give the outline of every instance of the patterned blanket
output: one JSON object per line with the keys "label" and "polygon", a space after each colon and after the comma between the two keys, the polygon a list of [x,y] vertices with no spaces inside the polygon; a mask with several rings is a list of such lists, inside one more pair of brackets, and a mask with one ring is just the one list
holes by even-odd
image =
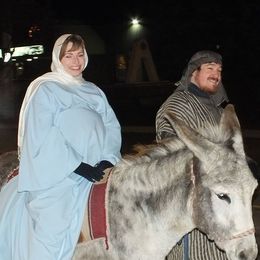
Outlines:
{"label": "patterned blanket", "polygon": [[101,239],[99,238],[105,239],[106,248],[108,249],[107,234],[107,228],[106,205],[106,201],[107,178],[106,181],[99,182],[92,185],[89,196],[88,203],[86,207],[84,219],[81,232],[79,239],[79,242],[86,242],[90,240],[97,239]]}

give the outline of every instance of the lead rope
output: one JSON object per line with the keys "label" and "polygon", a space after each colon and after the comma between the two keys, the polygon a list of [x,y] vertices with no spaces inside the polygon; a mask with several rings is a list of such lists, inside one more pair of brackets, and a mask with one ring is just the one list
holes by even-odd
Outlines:
{"label": "lead rope", "polygon": [[245,231],[232,236],[228,238],[227,236],[227,238],[217,239],[218,242],[222,242],[235,239],[239,239],[245,237],[249,235],[251,235],[255,233],[255,228],[250,228],[252,229],[249,229]]}
{"label": "lead rope", "polygon": [[[193,158],[192,157],[190,169],[191,174],[190,178],[191,178],[192,187],[191,196],[190,205],[191,203],[192,213],[193,211],[193,207],[194,195],[195,181],[194,166],[193,162]],[[189,238],[188,234],[186,234],[183,239],[183,260],[190,260],[189,253]]]}
{"label": "lead rope", "polygon": [[195,181],[194,166],[194,161],[192,157],[190,169],[191,173],[191,177],[189,178],[191,178],[191,182],[193,186],[192,188],[191,195],[191,202],[192,212],[193,210],[193,205],[194,197]]}

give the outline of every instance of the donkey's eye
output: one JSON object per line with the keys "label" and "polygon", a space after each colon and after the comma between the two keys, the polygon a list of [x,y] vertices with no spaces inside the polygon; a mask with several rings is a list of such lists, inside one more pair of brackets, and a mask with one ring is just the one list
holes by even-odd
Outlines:
{"label": "donkey's eye", "polygon": [[217,194],[216,194],[218,198],[225,201],[230,204],[231,203],[231,199],[230,198],[227,194],[221,193]]}

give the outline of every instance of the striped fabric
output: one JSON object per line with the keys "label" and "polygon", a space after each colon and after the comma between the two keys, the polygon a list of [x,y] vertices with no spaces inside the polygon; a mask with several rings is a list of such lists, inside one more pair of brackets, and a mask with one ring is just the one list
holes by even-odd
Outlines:
{"label": "striped fabric", "polygon": [[216,259],[221,260],[227,260],[226,254],[221,250],[218,249],[215,243],[211,241],[203,234],[199,231],[198,230],[194,230],[189,234],[189,238],[190,246],[189,255],[190,259],[205,260],[212,260]]}
{"label": "striped fabric", "polygon": [[[216,107],[214,102],[211,101],[210,98],[196,96],[190,92],[185,90],[186,91],[178,91],[173,93],[164,103],[158,111],[156,117],[156,126],[157,140],[169,137],[175,134],[174,130],[165,118],[164,116],[167,111],[174,112],[177,118],[183,120],[186,124],[195,129],[203,128],[207,124],[215,125],[219,122],[221,114],[223,110],[221,107]],[[174,247],[167,257],[166,260],[227,260],[226,254],[217,247],[214,242],[207,239],[206,235],[197,230],[194,230],[185,236],[188,237],[188,253],[184,252],[184,241]]]}
{"label": "striped fabric", "polygon": [[195,229],[191,233],[187,234],[189,243],[189,251],[188,255],[184,257],[184,245],[183,241],[175,246],[167,257],[166,259],[169,260],[216,260],[214,259],[221,260],[227,260],[226,254],[224,252],[220,250],[216,247],[215,243],[207,239],[206,235]]}
{"label": "striped fabric", "polygon": [[203,97],[198,97],[188,91],[177,91],[172,94],[164,103],[160,108],[156,116],[156,128],[157,140],[163,139],[163,138],[171,136],[175,133],[173,129],[165,118],[164,116],[167,111],[173,112],[177,117],[182,120],[188,125],[194,129],[198,129],[204,127],[205,123],[214,125],[218,123],[220,119],[221,114],[223,110],[221,107],[216,107],[214,103],[208,98]]}

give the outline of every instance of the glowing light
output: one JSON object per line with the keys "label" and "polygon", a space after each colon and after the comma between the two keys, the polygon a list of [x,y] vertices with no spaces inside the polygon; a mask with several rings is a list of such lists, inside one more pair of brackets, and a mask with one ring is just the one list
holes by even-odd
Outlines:
{"label": "glowing light", "polygon": [[140,24],[140,19],[136,18],[132,18],[131,21],[131,25],[134,26],[139,26]]}
{"label": "glowing light", "polygon": [[8,52],[4,54],[4,61],[5,63],[9,62],[9,61],[11,58],[11,53]]}
{"label": "glowing light", "polygon": [[[10,49],[12,54],[12,57],[18,57],[28,55],[32,56],[37,55],[43,54],[44,53],[44,49],[43,45],[33,45],[29,46],[15,47]],[[5,57],[4,57],[5,60],[9,58],[10,59],[9,55],[11,55],[10,52],[7,58],[7,54],[9,53],[5,53]],[[0,48],[0,58],[3,58],[2,55],[2,51]]]}

